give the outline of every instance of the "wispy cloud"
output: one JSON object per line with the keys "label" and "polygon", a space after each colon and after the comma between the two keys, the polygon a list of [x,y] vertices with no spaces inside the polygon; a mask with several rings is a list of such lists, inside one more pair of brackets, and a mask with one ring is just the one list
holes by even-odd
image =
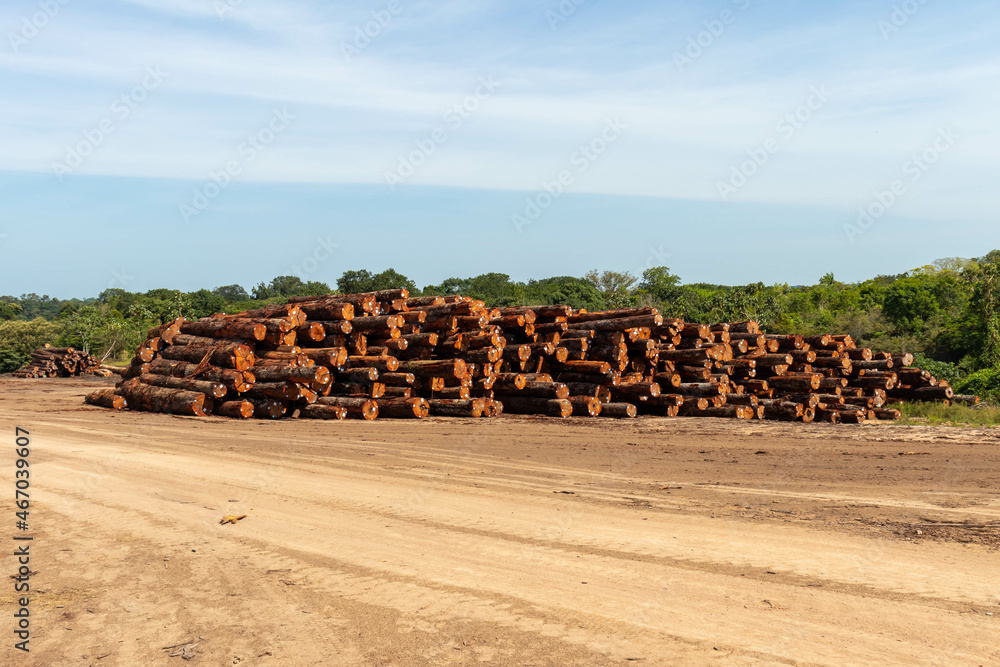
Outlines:
{"label": "wispy cloud", "polygon": [[[877,186],[944,124],[959,127],[967,140],[949,156],[949,163],[899,205],[913,215],[985,218],[997,207],[988,175],[999,166],[1000,142],[993,121],[1000,62],[990,37],[998,21],[979,3],[929,4],[887,42],[876,27],[887,7],[855,2],[825,3],[823,8],[802,8],[796,3],[752,4],[697,63],[683,73],[674,68],[671,54],[729,3],[708,8],[700,3],[636,3],[630,7],[587,4],[555,32],[545,19],[546,2],[405,2],[389,29],[359,57],[346,62],[339,46],[380,7],[380,3],[241,1],[221,20],[211,0],[122,0],[100,4],[72,3],[27,49],[0,51],[0,80],[8,94],[0,121],[0,169],[46,171],[71,139],[103,117],[111,101],[149,65],[170,71],[170,82],[75,173],[159,177],[200,181],[246,133],[256,130],[276,103],[294,105],[299,119],[269,156],[243,175],[249,180],[283,182],[380,183],[388,166],[441,122],[442,111],[464,96],[481,76],[496,75],[505,85],[408,184],[532,191],[604,118],[621,116],[631,127],[612,154],[572,184],[575,192],[712,200],[716,184],[745,151],[772,136],[780,116],[800,104],[813,86],[825,85],[835,97],[737,196],[741,201],[821,205],[855,210],[855,196]],[[0,25],[15,26],[34,5],[19,1],[0,9]],[[961,198],[942,196],[961,187]]]}

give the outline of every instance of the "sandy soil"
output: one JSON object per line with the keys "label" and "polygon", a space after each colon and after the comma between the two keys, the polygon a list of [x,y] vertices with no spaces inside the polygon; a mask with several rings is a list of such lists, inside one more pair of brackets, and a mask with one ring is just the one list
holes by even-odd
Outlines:
{"label": "sandy soil", "polygon": [[[241,422],[107,411],[82,405],[82,395],[105,379],[17,380],[0,378],[0,422],[7,544],[13,544],[14,427],[27,428],[32,434],[32,653],[13,650],[13,618],[4,612],[0,661],[3,665],[741,665],[1000,665],[1000,432],[888,425],[834,426],[687,419],[591,420],[537,419],[309,422]],[[196,641],[190,663],[162,647]],[[4,610],[12,610],[13,581],[0,594]],[[227,513],[248,515],[236,525],[218,524]]]}

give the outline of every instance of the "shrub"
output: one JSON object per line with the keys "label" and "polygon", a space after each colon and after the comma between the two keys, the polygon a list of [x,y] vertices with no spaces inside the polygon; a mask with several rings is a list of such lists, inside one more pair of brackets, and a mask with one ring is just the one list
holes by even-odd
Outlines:
{"label": "shrub", "polygon": [[0,349],[6,349],[26,356],[36,349],[43,347],[45,343],[53,343],[60,333],[61,327],[42,318],[38,317],[29,321],[13,320],[0,322]]}
{"label": "shrub", "polygon": [[970,426],[993,427],[1000,426],[1000,408],[981,405],[975,407],[955,404],[947,406],[942,402],[907,402],[902,407],[903,419],[901,424],[920,424],[925,423],[935,425]]}
{"label": "shrub", "polygon": [[20,368],[26,364],[30,358],[28,355],[17,352],[7,348],[0,349],[0,373],[9,373]]}
{"label": "shrub", "polygon": [[921,353],[914,353],[914,366],[918,367],[931,373],[938,379],[947,381],[954,386],[961,382],[969,371],[968,364],[958,364],[939,361],[930,358]]}
{"label": "shrub", "polygon": [[955,389],[956,393],[963,394],[974,394],[992,400],[1000,400],[1000,369],[996,368],[988,368],[976,372],[968,376],[965,380],[961,381]]}

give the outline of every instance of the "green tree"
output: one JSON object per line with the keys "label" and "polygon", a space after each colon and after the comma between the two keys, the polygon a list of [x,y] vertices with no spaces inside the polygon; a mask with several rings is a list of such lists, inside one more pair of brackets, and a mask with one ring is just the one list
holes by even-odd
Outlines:
{"label": "green tree", "polygon": [[106,322],[98,306],[86,306],[70,313],[63,320],[63,341],[68,345],[76,347],[89,355]]}
{"label": "green tree", "polygon": [[277,276],[268,283],[259,283],[253,290],[253,299],[262,300],[277,298],[285,298],[293,296],[316,296],[330,294],[333,290],[325,283],[312,281],[304,282],[298,276]]}
{"label": "green tree", "polygon": [[428,296],[436,296],[463,295],[471,293],[471,279],[453,278],[447,278],[439,285],[426,285],[421,293]]}
{"label": "green tree", "polygon": [[607,305],[603,294],[588,281],[580,278],[567,276],[562,276],[538,280],[529,280],[524,287],[523,305],[567,305],[578,309],[585,308],[592,311],[605,309]]}
{"label": "green tree", "polygon": [[500,307],[521,305],[524,298],[525,288],[523,284],[510,281],[509,275],[501,273],[489,273],[466,279],[453,278],[445,280],[440,286],[429,286],[424,290],[424,294],[431,295],[446,295],[459,294],[484,301],[489,307]]}
{"label": "green tree", "polygon": [[368,269],[345,271],[337,282],[338,291],[344,294],[364,293],[392,289],[408,289],[412,295],[416,296],[419,292],[414,282],[392,268],[373,275]]}
{"label": "green tree", "polygon": [[394,289],[406,289],[416,297],[418,290],[414,282],[410,279],[391,268],[389,268],[373,276],[373,282],[371,291],[376,291]]}
{"label": "green tree", "polygon": [[188,312],[185,316],[192,319],[204,317],[217,313],[222,312],[225,308],[227,302],[223,297],[215,292],[206,289],[202,289],[195,292],[187,293],[186,298],[188,305]]}
{"label": "green tree", "polygon": [[685,291],[681,285],[680,277],[671,273],[669,268],[664,266],[650,267],[643,271],[642,279],[638,286],[639,304],[657,307],[668,317],[684,317],[685,307],[683,301]]}
{"label": "green tree", "polygon": [[58,316],[61,309],[67,304],[83,305],[84,303],[77,299],[63,301],[44,295],[40,296],[34,293],[23,294],[18,298],[7,296],[0,297],[0,301],[12,303],[21,307],[21,311],[16,319],[29,320],[39,317],[51,320]]}
{"label": "green tree", "polygon": [[16,318],[22,312],[22,308],[19,304],[2,301],[0,301],[0,320],[11,320]]}
{"label": "green tree", "polygon": [[60,320],[62,327],[61,344],[76,347],[103,360],[113,357],[127,356],[145,339],[147,330],[162,321],[157,315],[141,304],[134,304],[127,312],[123,313],[105,304],[85,306],[67,314]]}
{"label": "green tree", "polygon": [[977,395],[994,400],[1000,399],[1000,368],[991,367],[989,368],[984,368],[970,375],[959,382],[956,388],[956,393]]}
{"label": "green tree", "polygon": [[979,264],[1000,264],[1000,250],[994,249],[981,258],[975,261]]}
{"label": "green tree", "polygon": [[916,276],[899,279],[887,290],[883,306],[883,311],[887,318],[904,333],[919,333],[923,331],[927,322],[940,311],[940,305],[926,276]]}
{"label": "green tree", "polygon": [[632,289],[638,281],[636,277],[627,272],[606,271],[600,272],[591,269],[584,277],[603,295],[608,308],[624,308],[632,305]]}
{"label": "green tree", "polygon": [[244,288],[236,283],[231,285],[217,287],[212,291],[227,303],[231,303],[249,300],[250,296]]}
{"label": "green tree", "polygon": [[11,320],[0,322],[0,349],[5,349],[23,355],[28,355],[33,351],[42,347],[47,343],[55,343],[61,331],[61,327],[40,317],[29,321],[17,320]]}
{"label": "green tree", "polygon": [[344,294],[354,294],[374,291],[373,287],[374,283],[374,277],[372,273],[364,268],[360,270],[349,270],[344,272],[337,282],[338,291]]}
{"label": "green tree", "polygon": [[19,353],[7,348],[0,348],[0,373],[10,373],[26,365],[30,359],[29,355]]}
{"label": "green tree", "polygon": [[1000,297],[1000,264],[990,263],[981,265],[976,282],[971,303],[972,311],[978,315],[977,329],[980,341],[980,364],[985,367],[1000,368],[1000,308],[998,304]]}
{"label": "green tree", "polygon": [[650,267],[643,271],[642,280],[638,287],[660,301],[670,301],[676,299],[680,293],[679,287],[681,282],[680,277],[671,273],[669,267],[664,266]]}

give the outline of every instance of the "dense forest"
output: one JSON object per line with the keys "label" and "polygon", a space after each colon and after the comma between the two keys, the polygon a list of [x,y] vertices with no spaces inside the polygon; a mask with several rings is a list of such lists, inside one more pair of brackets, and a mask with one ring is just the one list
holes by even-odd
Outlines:
{"label": "dense forest", "polygon": [[75,346],[107,360],[128,358],[151,326],[176,317],[198,318],[218,312],[234,312],[295,296],[362,292],[406,286],[413,295],[464,295],[482,300],[491,306],[565,304],[590,310],[653,305],[666,316],[701,322],[758,320],[766,332],[812,334],[833,332],[851,334],[860,345],[886,351],[915,353],[921,366],[971,392],[995,397],[1000,386],[1000,313],[997,308],[1000,249],[977,259],[947,258],[899,275],[881,275],[859,283],[840,283],[829,273],[812,286],[685,284],[666,267],[650,267],[640,276],[611,271],[592,271],[582,277],[563,276],[515,283],[506,274],[492,273],[469,278],[453,278],[419,289],[410,279],[392,269],[373,274],[367,270],[345,271],[334,288],[323,282],[304,282],[295,276],[279,276],[248,291],[239,284],[188,292],[166,289],[135,293],[109,288],[94,298],[65,300],[34,294],[0,297],[0,372],[8,372],[23,364],[31,350],[47,342]]}

